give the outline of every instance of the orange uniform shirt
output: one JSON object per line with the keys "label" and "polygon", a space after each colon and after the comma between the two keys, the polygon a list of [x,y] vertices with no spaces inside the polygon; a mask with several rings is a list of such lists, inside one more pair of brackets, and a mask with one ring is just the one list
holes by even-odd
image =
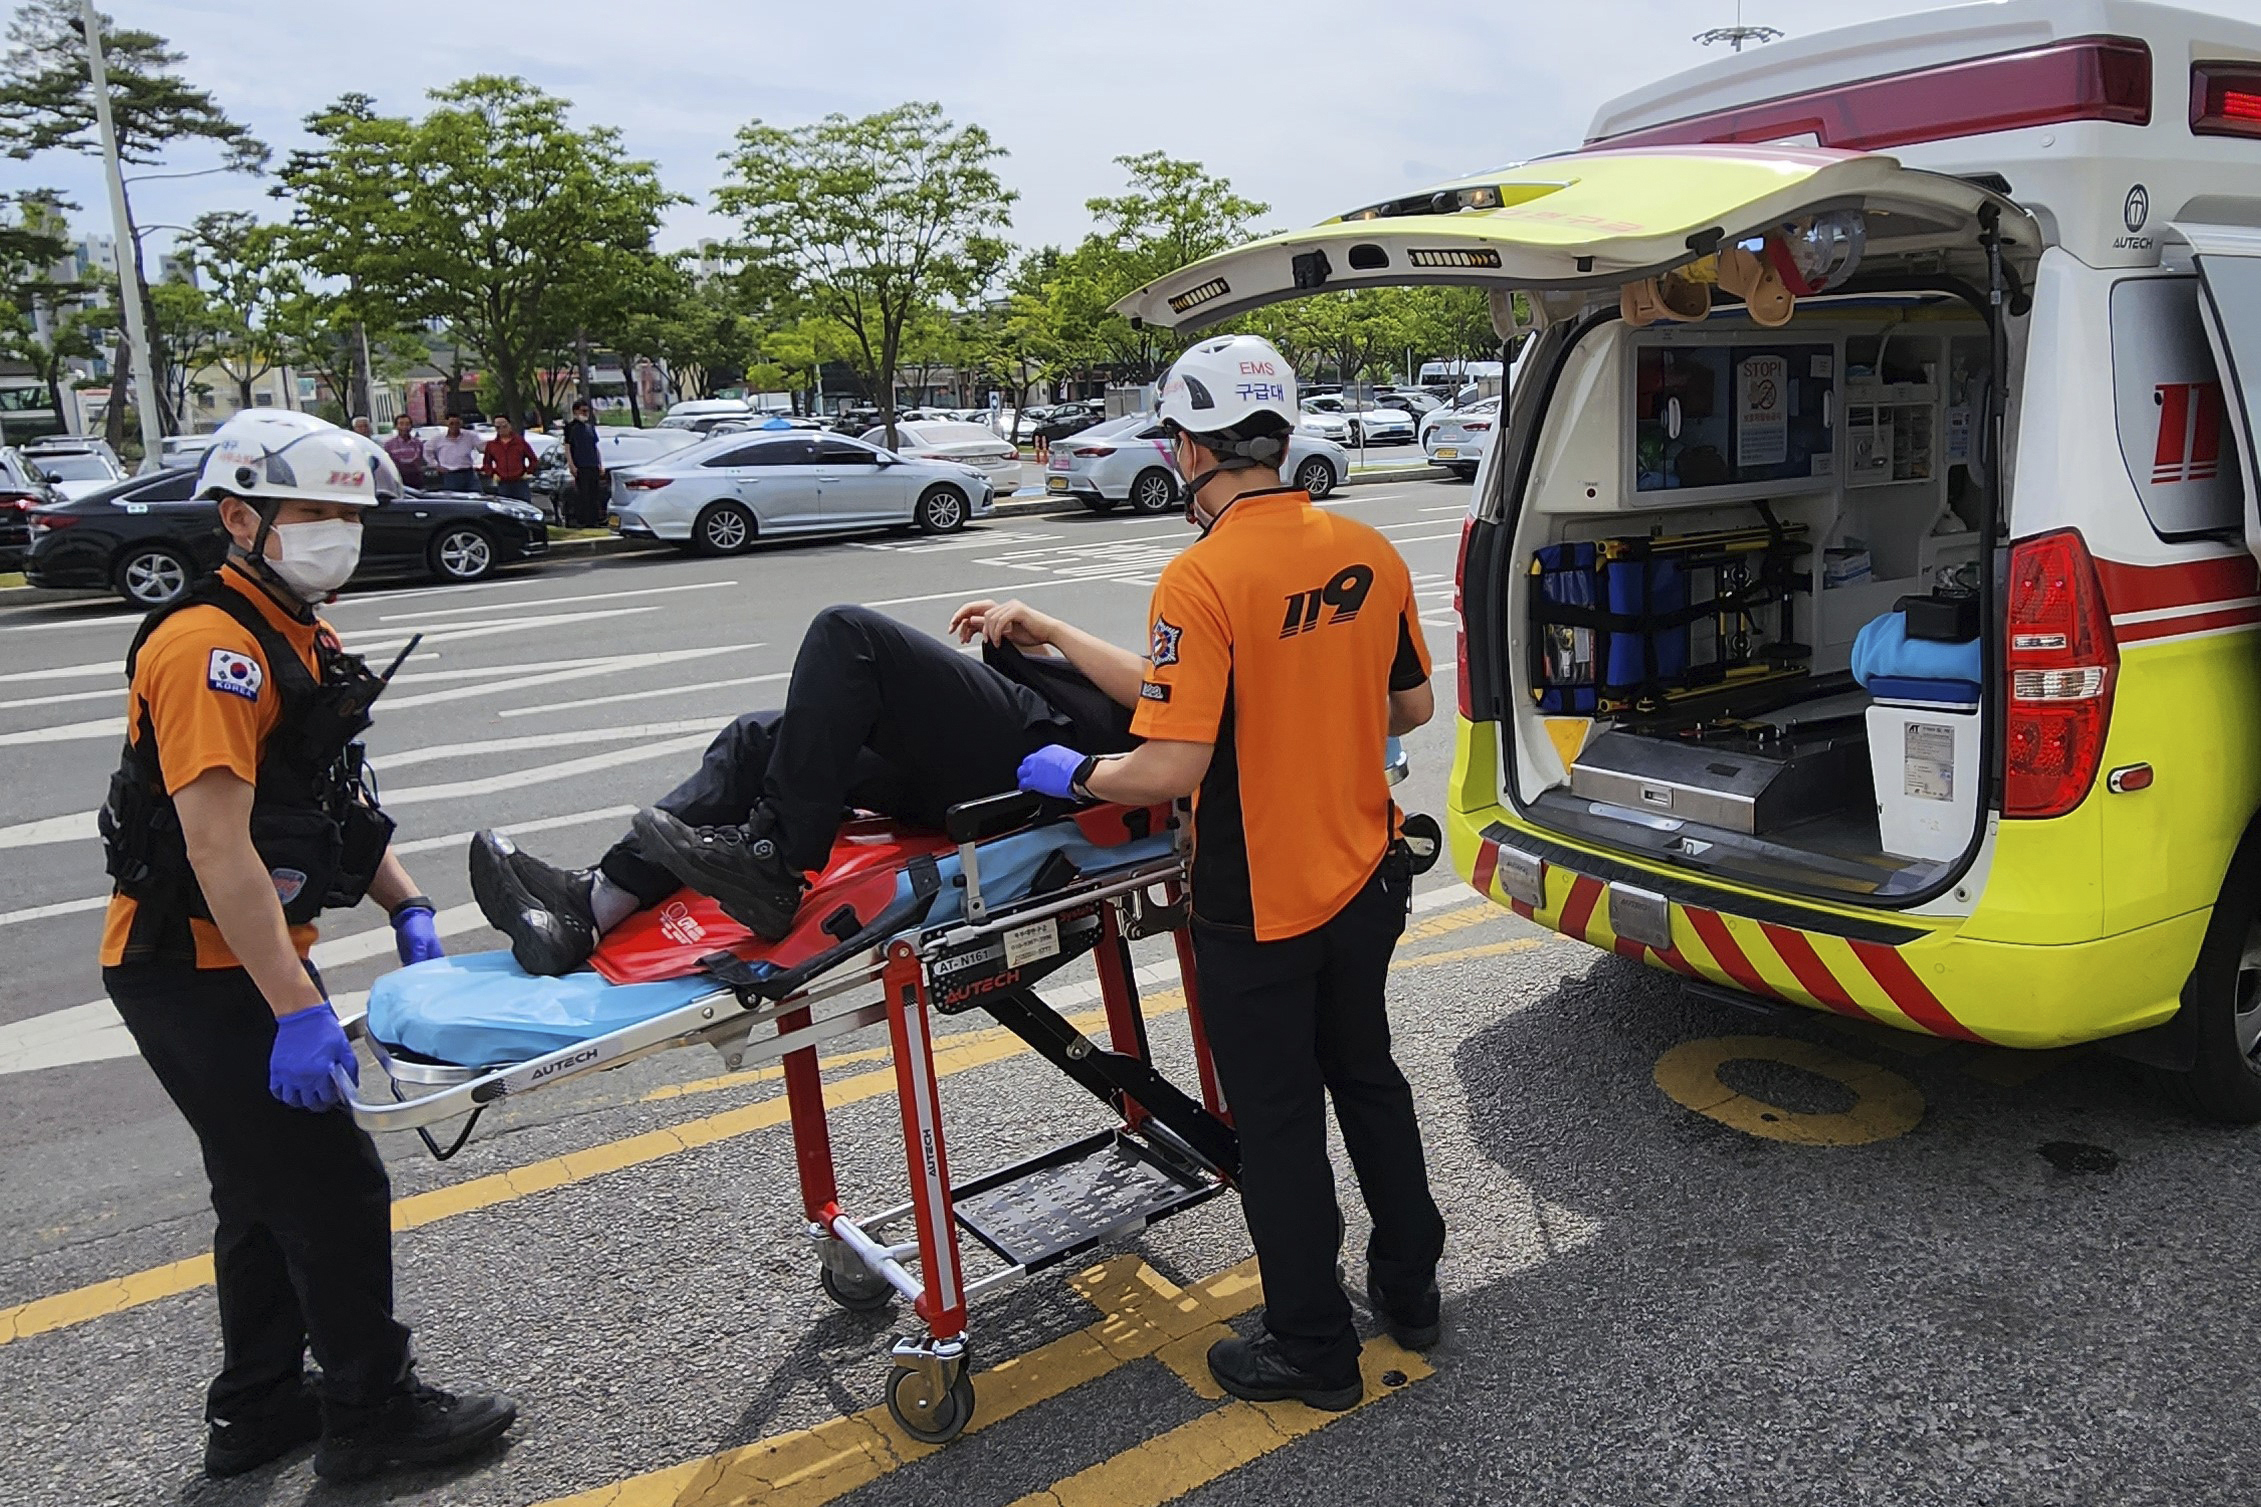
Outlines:
{"label": "orange uniform shirt", "polygon": [[1297,936],[1327,922],[1361,890],[1385,855],[1397,824],[1384,769],[1389,693],[1426,682],[1430,670],[1409,572],[1387,539],[1370,527],[1313,505],[1305,492],[1280,490],[1245,494],[1227,509],[1209,534],[1166,566],[1153,597],[1149,669],[1131,727],[1141,738],[1214,743],[1217,751],[1195,799],[1192,898],[1195,913],[1210,924],[1247,928],[1262,942]]}
{"label": "orange uniform shirt", "polygon": [[[142,648],[128,692],[128,738],[139,741],[145,711],[156,738],[162,782],[171,796],[209,770],[223,768],[254,785],[264,744],[281,717],[281,696],[254,636],[220,609],[201,605],[180,609],[159,626]],[[223,581],[254,603],[264,618],[296,649],[310,672],[318,675],[317,636],[332,632],[325,623],[294,618],[231,566],[223,570]],[[100,959],[103,967],[121,964],[136,908],[133,898],[115,892],[108,906]],[[214,924],[190,919],[198,969],[223,969],[241,966]],[[317,927],[306,924],[291,927],[292,941],[303,958],[315,942]]]}

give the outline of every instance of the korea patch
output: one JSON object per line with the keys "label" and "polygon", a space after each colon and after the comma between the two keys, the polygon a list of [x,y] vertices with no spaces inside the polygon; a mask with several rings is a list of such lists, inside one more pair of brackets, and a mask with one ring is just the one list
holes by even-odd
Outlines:
{"label": "korea patch", "polygon": [[255,702],[258,698],[264,681],[264,670],[258,661],[246,655],[216,648],[211,651],[208,666],[208,685],[210,689],[236,695]]}
{"label": "korea patch", "polygon": [[288,906],[301,894],[307,882],[307,875],[301,871],[285,868],[270,870],[270,877],[281,905]]}
{"label": "korea patch", "polygon": [[1171,699],[1171,686],[1151,681],[1143,681],[1139,691],[1139,699],[1167,704]]}
{"label": "korea patch", "polygon": [[1165,618],[1157,617],[1152,628],[1149,660],[1156,669],[1178,664],[1183,628],[1169,623]]}

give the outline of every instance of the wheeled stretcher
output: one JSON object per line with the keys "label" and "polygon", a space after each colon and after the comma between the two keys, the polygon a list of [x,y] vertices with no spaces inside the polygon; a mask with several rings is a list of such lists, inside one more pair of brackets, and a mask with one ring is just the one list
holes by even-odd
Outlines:
{"label": "wheeled stretcher", "polygon": [[[395,1101],[365,1098],[339,1075],[355,1120],[371,1131],[417,1130],[436,1156],[453,1155],[487,1105],[679,1046],[712,1045],[731,1070],[782,1063],[804,1209],[824,1291],[845,1308],[878,1309],[899,1294],[910,1301],[924,1332],[897,1341],[885,1402],[905,1431],[929,1443],[953,1439],[972,1416],[966,1309],[970,1299],[1212,1198],[1238,1177],[1238,1146],[1207,1050],[1187,929],[1185,839],[1169,808],[1092,807],[1046,823],[1040,798],[1014,793],[954,808],[943,835],[907,832],[881,823],[850,824],[786,940],[765,945],[688,891],[609,933],[591,971],[551,980],[523,974],[505,953],[435,960],[380,978],[358,1025]],[[1011,1167],[957,1182],[949,1169],[934,1063],[934,1016],[983,1010],[1107,1106],[1117,1123]],[[884,1022],[890,1034],[910,1181],[910,1201],[857,1218],[844,1211],[835,1177],[817,1047]],[[1155,1069],[1131,963],[1130,942],[1166,933],[1175,937],[1200,1094],[1182,1092]],[[1039,998],[1034,985],[1086,953],[1094,958],[1109,1040],[1097,1044]],[[967,1278],[961,1234],[1000,1263],[978,1279]],[[455,1143],[443,1149],[431,1127],[463,1118]]]}

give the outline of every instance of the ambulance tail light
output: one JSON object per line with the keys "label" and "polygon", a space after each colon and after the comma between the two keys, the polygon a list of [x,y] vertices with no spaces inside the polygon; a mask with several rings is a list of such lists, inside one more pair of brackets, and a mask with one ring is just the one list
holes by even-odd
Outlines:
{"label": "ambulance tail light", "polygon": [[2190,106],[2190,129],[2194,135],[2204,135],[2261,138],[2261,68],[2251,64],[2201,63],[2193,64]]}
{"label": "ambulance tail light", "polygon": [[1713,112],[1595,140],[1612,148],[1719,143],[1765,144],[1795,140],[1838,150],[1880,150],[1907,144],[2087,120],[2147,126],[2152,116],[2152,58],[2145,42],[2128,37],[2094,36],[1938,65]]}
{"label": "ambulance tail light", "polygon": [[2066,529],[2023,540],[2013,548],[2009,569],[2006,665],[2010,682],[2005,767],[2004,815],[2013,818],[2052,818],[2072,811],[2086,798],[2102,765],[2119,657],[2108,610],[2093,561],[2078,530]]}
{"label": "ambulance tail light", "polygon": [[1472,511],[1464,520],[1455,568],[1452,603],[1455,625],[1455,647],[1456,710],[1462,721],[1475,721],[1474,700],[1468,662],[1468,650],[1464,604],[1464,585],[1468,554],[1476,520]]}

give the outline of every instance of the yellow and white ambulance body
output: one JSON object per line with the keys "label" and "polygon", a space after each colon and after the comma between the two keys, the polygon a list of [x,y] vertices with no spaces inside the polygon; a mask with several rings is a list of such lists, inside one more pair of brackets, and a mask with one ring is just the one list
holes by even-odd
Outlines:
{"label": "yellow and white ambulance body", "polygon": [[[1447,807],[1455,865],[1485,895],[1556,930],[1716,988],[1966,1041],[2041,1048],[2104,1038],[2178,1075],[2204,1112],[2261,1119],[2261,524],[2253,444],[2261,409],[2261,27],[2123,0],[2004,0],[1832,31],[1719,61],[1604,106],[1581,150],[1457,181],[1215,256],[1137,291],[1117,308],[1156,326],[1204,326],[1278,299],[1404,282],[1486,285],[1504,338],[1532,325],[1501,438],[1479,477],[1462,556],[1458,747]],[[1915,666],[1852,677],[1856,639],[1902,606]],[[1949,645],[1960,672],[1919,658]]]}

